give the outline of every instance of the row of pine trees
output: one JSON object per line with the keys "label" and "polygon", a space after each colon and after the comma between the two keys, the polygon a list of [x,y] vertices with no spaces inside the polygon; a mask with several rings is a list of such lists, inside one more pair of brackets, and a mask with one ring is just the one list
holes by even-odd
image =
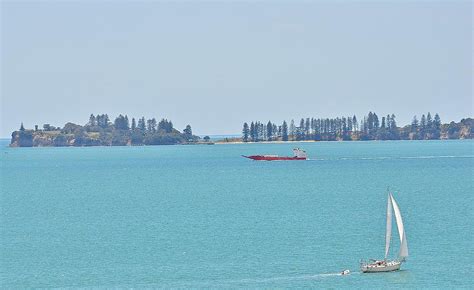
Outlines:
{"label": "row of pine trees", "polygon": [[173,123],[166,119],[162,119],[158,123],[155,118],[147,119],[144,117],[139,118],[137,122],[135,118],[132,118],[130,125],[129,119],[127,115],[123,116],[121,113],[118,117],[117,116],[112,124],[107,114],[99,114],[96,116],[91,114],[89,118],[89,122],[85,125],[92,130],[100,128],[105,129],[112,127],[117,130],[131,130],[133,131],[138,130],[143,132],[147,132],[154,133],[152,132],[162,131],[166,133],[171,133],[173,130]]}
{"label": "row of pine trees", "polygon": [[423,113],[420,122],[415,115],[411,124],[402,128],[397,127],[396,116],[392,114],[380,117],[374,112],[370,112],[359,121],[355,115],[351,117],[323,118],[302,118],[297,125],[293,119],[289,124],[285,121],[280,125],[277,125],[269,120],[266,124],[259,121],[252,121],[250,125],[246,122],[243,124],[242,135],[243,142],[275,141],[300,141],[307,140],[324,141],[347,140],[387,140],[410,139],[439,139],[441,134],[441,121],[439,115],[436,113],[433,119],[430,112],[425,116]]}

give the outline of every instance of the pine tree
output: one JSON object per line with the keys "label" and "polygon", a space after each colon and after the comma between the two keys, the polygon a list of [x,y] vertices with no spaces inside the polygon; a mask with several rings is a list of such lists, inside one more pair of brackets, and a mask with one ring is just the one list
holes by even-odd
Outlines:
{"label": "pine tree", "polygon": [[161,119],[161,120],[158,124],[158,130],[163,131],[165,131],[165,133],[169,133],[173,132],[173,122],[169,121],[166,119]]}
{"label": "pine tree", "polygon": [[266,128],[267,130],[266,129],[267,135],[267,139],[268,141],[272,141],[273,131],[273,126],[271,122],[272,121],[268,121]]}
{"label": "pine tree", "polygon": [[103,115],[99,115],[99,113],[96,117],[96,121],[98,126],[102,128],[105,128],[105,123],[104,118],[105,120],[105,115],[101,114]]}
{"label": "pine tree", "polygon": [[136,123],[135,118],[132,118],[131,129],[133,132],[135,130],[137,126],[136,127]]}
{"label": "pine tree", "polygon": [[373,116],[372,112],[369,112],[369,113],[366,120],[367,128],[368,133],[371,134],[373,129]]}
{"label": "pine tree", "polygon": [[423,114],[420,121],[420,137],[421,139],[425,139],[425,137],[427,129],[427,123],[425,115]]}
{"label": "pine tree", "polygon": [[256,138],[254,137],[256,136],[255,131],[256,131],[255,129],[255,125],[253,121],[252,120],[250,127],[250,133],[251,141],[254,142],[255,142]]}
{"label": "pine tree", "polygon": [[351,117],[347,117],[347,130],[350,132],[354,131],[353,130],[352,119]]}
{"label": "pine tree", "polygon": [[288,127],[286,121],[283,121],[282,128],[282,140],[284,141],[288,141]]}
{"label": "pine tree", "polygon": [[315,123],[316,123],[315,128],[316,134],[320,135],[321,133],[321,119],[317,119]]}
{"label": "pine tree", "polygon": [[121,114],[115,119],[114,124],[115,129],[120,130],[127,130],[129,129],[128,124],[128,119],[127,119],[122,115]]}
{"label": "pine tree", "polygon": [[310,118],[306,118],[305,125],[305,136],[308,141],[309,138],[311,133]]}
{"label": "pine tree", "polygon": [[294,123],[294,122],[293,118],[290,123],[289,134],[290,137],[293,142],[295,139],[296,127]]}
{"label": "pine tree", "polygon": [[22,121],[21,124],[19,131],[20,130],[21,131],[25,131],[25,129]]}
{"label": "pine tree", "polygon": [[130,128],[129,120],[127,115],[125,115],[125,126],[128,131]]}
{"label": "pine tree", "polygon": [[432,117],[429,111],[426,118],[426,124],[428,131],[431,131],[433,127],[433,122]]}
{"label": "pine tree", "polygon": [[416,115],[415,115],[412,120],[411,125],[411,133],[417,133],[418,128],[419,124],[418,120]]}
{"label": "pine tree", "polygon": [[346,117],[342,117],[341,121],[342,131],[342,136],[343,140],[346,140],[348,135],[348,130],[347,121]]}
{"label": "pine tree", "polygon": [[420,125],[421,129],[424,130],[426,129],[427,125],[427,123],[425,115],[423,114],[421,118]]}
{"label": "pine tree", "polygon": [[434,119],[433,123],[434,129],[434,138],[439,139],[441,136],[441,121],[440,117],[438,113],[436,113]]}
{"label": "pine tree", "polygon": [[90,126],[96,126],[97,124],[95,116],[92,114],[91,113],[88,124]]}
{"label": "pine tree", "polygon": [[390,138],[391,140],[395,140],[399,139],[399,134],[398,129],[395,118],[397,117],[393,114],[390,117]]}
{"label": "pine tree", "polygon": [[303,117],[300,121],[299,127],[297,129],[297,140],[304,140],[305,138],[305,121]]}
{"label": "pine tree", "polygon": [[381,125],[379,129],[377,134],[377,138],[381,140],[386,140],[387,138],[386,117],[382,117]]}
{"label": "pine tree", "polygon": [[365,134],[368,134],[369,132],[369,128],[370,130],[369,125],[368,116],[364,116],[363,122],[363,126],[364,130],[363,130]]}
{"label": "pine tree", "polygon": [[262,139],[263,141],[267,140],[267,134],[266,125],[262,123],[261,125],[262,127],[262,134],[263,132],[262,136],[263,135]]}
{"label": "pine tree", "polygon": [[148,132],[152,132],[152,130],[151,119],[149,119],[146,121],[147,127],[146,125],[146,129]]}
{"label": "pine tree", "polygon": [[358,131],[359,127],[358,129],[358,124],[356,116],[354,115],[352,119],[352,123],[353,125],[354,131]]}
{"label": "pine tree", "polygon": [[373,114],[374,126],[375,132],[377,132],[377,129],[378,131],[380,125],[379,122],[378,115],[377,117],[376,113]]}
{"label": "pine tree", "polygon": [[260,126],[260,122],[259,121],[255,121],[255,142],[258,142],[260,138],[261,134]]}
{"label": "pine tree", "polygon": [[190,125],[188,124],[184,130],[183,131],[184,137],[185,137],[187,141],[192,141],[192,137],[193,137],[192,133],[192,129]]}
{"label": "pine tree", "polygon": [[435,114],[435,115],[433,124],[436,129],[439,130],[441,129],[441,121],[440,117],[438,113]]}
{"label": "pine tree", "polygon": [[242,141],[244,142],[248,142],[249,138],[250,131],[249,129],[249,125],[245,122],[243,126],[242,135],[243,133]]}
{"label": "pine tree", "polygon": [[146,128],[145,118],[143,117],[139,119],[138,124],[138,129],[143,132],[147,129]]}
{"label": "pine tree", "polygon": [[107,114],[103,114],[101,115],[97,115],[96,119],[97,123],[97,125],[104,129],[108,127],[109,125],[109,118]]}

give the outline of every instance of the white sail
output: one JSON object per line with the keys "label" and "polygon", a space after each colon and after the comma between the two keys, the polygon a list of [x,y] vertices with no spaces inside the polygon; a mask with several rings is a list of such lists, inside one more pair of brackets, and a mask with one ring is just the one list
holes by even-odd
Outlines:
{"label": "white sail", "polygon": [[393,196],[391,196],[392,203],[395,215],[395,217],[400,238],[400,242],[401,242],[400,248],[399,257],[402,258],[408,257],[408,250],[406,236],[405,232],[402,218],[400,210]]}
{"label": "white sail", "polygon": [[404,260],[407,256],[408,258],[408,249],[406,237],[405,231],[404,233],[400,248],[399,257],[400,257]]}
{"label": "white sail", "polygon": [[385,255],[385,259],[387,259],[388,254],[390,245],[392,229],[392,204],[391,197],[389,194],[387,202],[386,225],[386,236]]}

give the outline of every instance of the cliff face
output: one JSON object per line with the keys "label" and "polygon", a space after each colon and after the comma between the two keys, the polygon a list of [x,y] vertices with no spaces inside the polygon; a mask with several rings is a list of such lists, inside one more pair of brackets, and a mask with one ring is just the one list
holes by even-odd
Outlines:
{"label": "cliff face", "polygon": [[160,135],[156,134],[147,134],[139,132],[133,132],[112,130],[108,132],[87,132],[80,130],[70,133],[66,130],[46,131],[40,130],[36,131],[32,130],[23,130],[13,132],[10,147],[52,147],[75,146],[119,146],[142,145],[163,145],[184,144],[183,138],[179,132],[174,132],[170,134],[164,134]]}
{"label": "cliff face", "polygon": [[465,139],[473,139],[474,137],[474,119],[469,118],[467,119],[463,119],[461,122],[462,126],[460,132],[460,138]]}
{"label": "cliff face", "polygon": [[444,124],[442,127],[442,132],[441,139],[474,139],[474,119],[470,118],[465,118],[467,119],[463,119],[458,123],[452,122],[448,124]]}
{"label": "cliff face", "polygon": [[14,131],[12,134],[12,138],[10,146],[13,147],[32,147],[33,145],[33,131],[31,130],[25,130],[21,131]]}
{"label": "cliff face", "polygon": [[70,146],[74,146],[74,139],[72,135],[61,134],[59,131],[53,131],[47,132],[28,130],[23,131],[16,131],[12,133],[12,137],[10,147],[48,147],[55,146],[53,147]]}

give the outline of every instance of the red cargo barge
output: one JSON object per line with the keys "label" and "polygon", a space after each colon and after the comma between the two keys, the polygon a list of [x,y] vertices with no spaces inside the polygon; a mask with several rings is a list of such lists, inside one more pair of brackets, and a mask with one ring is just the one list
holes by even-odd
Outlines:
{"label": "red cargo barge", "polygon": [[294,148],[296,149],[293,149],[294,155],[293,157],[286,156],[270,155],[258,155],[246,156],[242,155],[243,157],[259,161],[268,161],[289,160],[307,160],[307,155],[305,151],[298,148]]}

